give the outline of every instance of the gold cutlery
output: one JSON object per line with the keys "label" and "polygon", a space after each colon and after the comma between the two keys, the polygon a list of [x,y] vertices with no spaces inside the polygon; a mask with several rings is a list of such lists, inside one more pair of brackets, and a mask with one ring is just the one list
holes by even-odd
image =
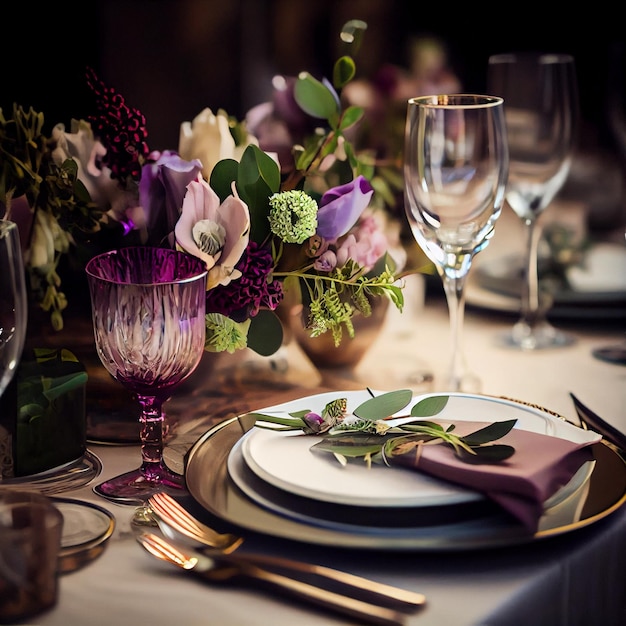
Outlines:
{"label": "gold cutlery", "polygon": [[178,546],[153,533],[146,532],[136,535],[136,539],[151,555],[191,572],[208,581],[222,583],[239,578],[256,581],[275,589],[288,592],[293,596],[358,619],[364,623],[379,624],[385,626],[403,626],[408,615],[396,609],[381,606],[319,587],[264,569],[246,557],[242,557],[214,552],[210,556]]}
{"label": "gold cutlery", "polygon": [[[426,602],[423,594],[385,584],[343,571],[316,564],[297,561],[290,559],[265,555],[246,554],[246,559],[253,561],[259,565],[326,578],[344,585],[367,591],[389,599],[396,603],[417,607],[421,606]],[[149,498],[149,503],[152,510],[161,521],[175,530],[195,541],[211,548],[215,548],[215,540],[220,534],[195,518],[173,498],[166,493],[158,492]],[[230,544],[230,553],[240,545],[242,541]],[[221,535],[228,537],[232,540],[233,535]]]}
{"label": "gold cutlery", "polygon": [[149,506],[154,513],[165,521],[168,525],[189,538],[209,547],[220,549],[234,545],[234,549],[242,543],[244,539],[228,533],[219,533],[201,522],[186,511],[175,499],[164,492],[157,492],[148,499]]}
{"label": "gold cutlery", "polygon": [[225,554],[229,554],[238,548],[243,543],[244,538],[228,533],[219,533],[206,526],[202,539],[190,534],[191,532],[188,527],[180,525],[172,521],[168,520],[166,516],[159,513],[155,509],[150,506],[143,505],[136,508],[131,521],[131,526],[140,531],[146,527],[158,527],[164,535],[173,540],[180,539],[180,535],[186,538],[192,539],[196,543],[221,552]]}

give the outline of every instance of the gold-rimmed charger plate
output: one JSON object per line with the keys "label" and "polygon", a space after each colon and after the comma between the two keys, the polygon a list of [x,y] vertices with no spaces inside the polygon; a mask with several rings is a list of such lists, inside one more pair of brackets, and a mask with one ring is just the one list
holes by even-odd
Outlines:
{"label": "gold-rimmed charger plate", "polygon": [[472,518],[431,525],[389,529],[379,532],[369,527],[345,531],[314,526],[303,521],[286,517],[257,504],[240,490],[229,476],[227,465],[229,454],[240,438],[254,426],[254,420],[248,416],[240,416],[222,422],[200,437],[190,450],[186,459],[185,474],[188,489],[196,501],[211,514],[239,528],[277,537],[314,544],[366,549],[429,551],[468,550],[521,544],[570,532],[592,524],[617,510],[626,500],[626,462],[616,451],[602,442],[591,445],[596,463],[589,479],[587,498],[576,522],[564,524],[556,515],[553,522],[548,519],[533,536],[506,516],[490,511]]}

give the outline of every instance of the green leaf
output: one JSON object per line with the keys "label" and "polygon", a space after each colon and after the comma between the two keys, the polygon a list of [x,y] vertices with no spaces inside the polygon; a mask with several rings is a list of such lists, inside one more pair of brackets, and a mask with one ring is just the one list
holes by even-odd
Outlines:
{"label": "green leaf", "polygon": [[501,438],[508,434],[517,422],[517,419],[495,422],[461,438],[466,443],[471,446],[475,446],[490,442]]}
{"label": "green leaf", "polygon": [[261,309],[257,315],[251,318],[248,333],[248,347],[255,352],[262,356],[269,356],[273,354],[280,348],[283,338],[283,327],[277,315],[272,311]]}
{"label": "green leaf", "polygon": [[339,58],[335,63],[333,70],[333,84],[336,89],[340,89],[353,79],[356,73],[356,66],[352,57],[345,55]]}
{"label": "green leaf", "polygon": [[[446,432],[446,430],[442,425],[435,422],[424,420],[420,420],[416,422],[411,422],[402,424],[402,429],[411,432],[420,432],[425,433],[427,428],[433,431],[432,436],[438,436]],[[432,433],[428,433],[429,435]]]}
{"label": "green leaf", "polygon": [[302,429],[303,424],[301,419],[283,417],[272,415],[267,415],[260,413],[253,412],[246,414],[254,418],[255,418],[255,426],[263,428],[269,428],[263,426],[261,422],[276,424],[284,426],[291,430]]}
{"label": "green leaf", "polygon": [[340,109],[339,102],[335,92],[334,94],[327,85],[313,77],[309,72],[301,72],[298,76],[294,89],[294,97],[297,103],[304,112],[314,117],[328,120],[337,115]]}
{"label": "green leaf", "polygon": [[515,452],[514,447],[503,444],[488,445],[480,446],[471,448],[475,454],[471,454],[461,449],[457,454],[464,462],[472,464],[495,463],[503,461],[512,456]]}
{"label": "green leaf", "polygon": [[435,415],[441,412],[445,407],[449,399],[449,396],[443,395],[441,396],[434,396],[422,399],[415,405],[411,409],[410,415],[416,417],[426,417]]}
{"label": "green leaf", "polygon": [[280,171],[278,165],[271,157],[254,145],[249,145],[244,152],[239,165],[237,177],[237,187],[240,197],[249,206],[251,224],[250,237],[256,241],[263,241],[270,235],[270,227],[268,219],[269,213],[269,197],[274,193],[278,192],[280,187]]}
{"label": "green leaf", "polygon": [[367,438],[360,437],[357,439],[346,437],[339,438],[329,437],[322,440],[311,447],[311,450],[315,450],[323,452],[329,452],[351,458],[355,458],[377,453],[382,449],[383,443],[380,437],[376,438],[371,437]]}
{"label": "green leaf", "polygon": [[242,156],[239,167],[238,183],[245,187],[253,186],[260,180],[262,180],[270,193],[277,193],[280,189],[280,170],[278,165],[274,159],[255,145],[252,144],[247,147]]}
{"label": "green leaf", "polygon": [[354,415],[364,420],[374,421],[388,417],[396,413],[408,405],[413,396],[413,392],[409,389],[404,389],[385,393],[365,401],[353,411]]}
{"label": "green leaf", "polygon": [[220,202],[224,202],[227,197],[232,194],[232,182],[236,181],[239,165],[237,161],[233,159],[221,159],[214,167],[211,173],[209,183],[211,187],[220,198]]}
{"label": "green leaf", "polygon": [[350,106],[342,113],[339,125],[339,129],[343,131],[343,130],[347,129],[356,123],[362,118],[364,113],[364,108],[354,106]]}

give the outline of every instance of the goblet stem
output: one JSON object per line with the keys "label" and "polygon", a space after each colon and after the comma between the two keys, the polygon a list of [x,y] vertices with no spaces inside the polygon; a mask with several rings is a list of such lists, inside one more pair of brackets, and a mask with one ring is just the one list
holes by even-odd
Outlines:
{"label": "goblet stem", "polygon": [[574,340],[570,334],[556,330],[545,317],[550,305],[549,297],[546,293],[542,296],[539,283],[538,266],[538,252],[542,229],[536,218],[524,220],[526,232],[526,238],[524,279],[522,283],[521,300],[521,316],[510,333],[503,338],[505,345],[520,348],[524,350],[531,350],[570,345]]}
{"label": "goblet stem", "polygon": [[481,387],[481,381],[477,376],[470,372],[467,366],[464,353],[463,338],[465,303],[465,284],[467,275],[459,276],[453,276],[442,270],[441,275],[449,311],[450,327],[450,340],[451,358],[447,381],[448,391],[459,392],[479,392]]}
{"label": "goblet stem", "polygon": [[525,220],[526,236],[525,280],[523,282],[521,302],[521,312],[522,314],[521,323],[525,322],[530,327],[531,331],[541,321],[539,291],[538,266],[538,251],[541,229],[536,220]]}
{"label": "goblet stem", "polygon": [[138,400],[141,407],[140,424],[140,430],[142,461],[140,468],[108,480],[94,487],[94,491],[105,498],[119,503],[134,504],[142,504],[155,492],[167,492],[173,495],[181,495],[185,490],[183,478],[169,469],[163,461],[164,417],[161,400],[155,396],[138,395]]}
{"label": "goblet stem", "polygon": [[167,471],[162,462],[163,454],[163,437],[164,417],[161,402],[152,396],[138,395],[138,400],[141,406],[140,425],[140,434],[142,457],[141,469],[147,481],[161,481],[164,468]]}

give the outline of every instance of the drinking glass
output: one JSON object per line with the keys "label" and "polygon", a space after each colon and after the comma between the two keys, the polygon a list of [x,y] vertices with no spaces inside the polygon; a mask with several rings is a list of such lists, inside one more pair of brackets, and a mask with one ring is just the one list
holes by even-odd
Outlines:
{"label": "drinking glass", "polygon": [[566,180],[570,167],[577,123],[578,100],[575,62],[571,55],[555,54],[521,53],[492,55],[488,63],[488,91],[505,99],[504,106],[510,157],[510,166],[506,200],[525,226],[526,242],[520,319],[502,339],[505,345],[524,350],[535,350],[571,344],[574,340],[571,335],[555,329],[546,319],[546,312],[551,303],[551,296],[541,293],[537,267],[538,248],[541,236],[540,218]]}
{"label": "drinking glass", "polygon": [[25,339],[27,323],[27,301],[24,265],[21,250],[18,226],[13,222],[2,219],[0,223],[0,397],[14,376],[21,357]]}
{"label": "drinking glass", "polygon": [[462,336],[465,304],[464,287],[474,256],[488,244],[503,205],[508,166],[508,155],[502,98],[487,95],[455,94],[417,97],[409,100],[405,133],[404,177],[405,181],[405,209],[412,232],[418,244],[435,265],[442,280],[449,310],[451,331],[451,361],[446,385],[450,391],[480,391],[480,379],[467,368],[463,352]]}
{"label": "drinking glass", "polygon": [[104,366],[115,379],[136,395],[140,406],[140,431],[142,462],[140,468],[107,480],[93,488],[96,493],[112,501],[125,504],[142,504],[156,491],[165,491],[173,495],[184,493],[183,478],[166,467],[163,458],[163,405],[177,386],[195,370],[202,356],[205,341],[206,267],[199,259],[171,249],[148,247],[128,247],[98,255],[87,262],[86,269],[92,305],[92,316],[97,353]]}

